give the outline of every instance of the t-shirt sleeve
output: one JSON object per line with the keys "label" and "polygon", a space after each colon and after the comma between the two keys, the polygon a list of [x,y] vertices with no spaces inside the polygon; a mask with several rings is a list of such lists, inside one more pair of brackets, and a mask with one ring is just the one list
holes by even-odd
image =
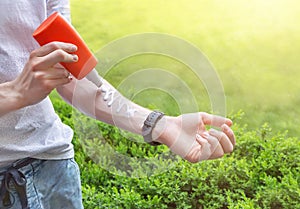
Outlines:
{"label": "t-shirt sleeve", "polygon": [[46,0],[47,2],[47,16],[51,16],[50,15],[55,12],[59,12],[62,15],[70,22],[71,22],[70,11],[70,4],[69,0]]}

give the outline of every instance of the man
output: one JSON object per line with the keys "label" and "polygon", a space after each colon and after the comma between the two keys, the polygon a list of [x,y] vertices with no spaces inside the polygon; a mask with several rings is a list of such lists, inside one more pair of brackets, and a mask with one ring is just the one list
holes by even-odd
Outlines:
{"label": "man", "polygon": [[[78,81],[69,76],[69,73],[58,63],[65,62],[76,62],[79,58],[74,54],[78,47],[69,43],[55,42],[39,47],[32,37],[33,32],[53,11],[58,11],[68,19],[70,19],[68,0],[0,0],[0,143],[0,208],[10,207],[15,208],[82,208],[79,172],[78,167],[73,158],[74,154],[73,147],[71,143],[73,132],[68,126],[64,125],[55,113],[48,95],[55,88],[65,100],[86,114],[97,119],[135,133],[142,134],[147,142],[154,145],[161,143],[166,145],[174,152],[190,162],[194,162],[221,157],[226,153],[232,152],[235,142],[234,134],[230,128],[232,122],[228,119],[211,115],[206,113],[196,113],[186,114],[176,117],[166,116],[159,112],[154,112],[131,102],[118,93],[105,79],[102,86],[98,88],[86,79]],[[205,125],[211,125],[221,127],[221,132],[213,129],[207,131]]]}

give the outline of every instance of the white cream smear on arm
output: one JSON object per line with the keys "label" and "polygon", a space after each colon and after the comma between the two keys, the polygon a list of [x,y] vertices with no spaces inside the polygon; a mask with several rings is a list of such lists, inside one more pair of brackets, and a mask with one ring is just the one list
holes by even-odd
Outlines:
{"label": "white cream smear on arm", "polygon": [[104,94],[103,99],[103,100],[107,102],[107,106],[110,107],[112,106],[114,102],[118,101],[118,107],[116,111],[118,113],[120,113],[123,108],[124,107],[128,118],[134,116],[135,112],[137,112],[137,110],[136,109],[131,107],[130,102],[125,98],[119,94],[117,95],[116,96],[117,92],[115,89],[112,89],[110,88],[103,85],[98,89]]}

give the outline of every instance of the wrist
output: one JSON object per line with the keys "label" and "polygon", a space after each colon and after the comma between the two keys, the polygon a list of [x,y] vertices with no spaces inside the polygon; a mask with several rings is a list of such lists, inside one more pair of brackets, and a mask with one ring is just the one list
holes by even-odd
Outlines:
{"label": "wrist", "polygon": [[25,106],[28,106],[25,104],[25,100],[24,97],[20,88],[18,88],[18,85],[13,81],[9,83],[10,89],[11,95],[10,93],[11,98],[9,99],[11,99],[13,103],[12,103],[15,109],[19,109]]}
{"label": "wrist", "polygon": [[19,109],[23,107],[23,98],[21,93],[17,88],[14,82],[13,81],[9,81],[2,84],[1,85],[1,91],[0,95],[1,103],[4,102],[2,106],[2,107],[5,106],[6,107],[5,110],[1,113],[6,113]]}
{"label": "wrist", "polygon": [[157,124],[159,120],[161,120],[164,115],[164,113],[159,111],[152,111],[147,117],[143,124],[142,131],[142,136],[144,137],[144,141],[149,144],[153,146],[156,146],[162,144],[154,140],[158,137],[154,137],[153,132],[153,130]]}
{"label": "wrist", "polygon": [[153,128],[153,132],[152,134],[153,140],[166,145],[169,147],[173,144],[173,142],[176,138],[176,130],[178,130],[177,122],[176,118],[178,117],[167,116],[163,116],[157,123],[155,127]]}

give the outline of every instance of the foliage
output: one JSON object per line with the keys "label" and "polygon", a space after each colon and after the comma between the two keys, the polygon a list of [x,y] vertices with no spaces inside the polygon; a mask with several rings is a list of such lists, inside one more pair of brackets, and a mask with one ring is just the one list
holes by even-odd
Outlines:
{"label": "foliage", "polygon": [[[137,140],[127,140],[128,136],[111,126],[88,119],[78,114],[71,114],[72,109],[59,100],[54,99],[56,109],[63,121],[75,129],[74,143],[76,151],[76,159],[81,169],[82,185],[84,203],[86,209],[103,208],[216,208],[245,209],[260,208],[283,209],[300,209],[300,171],[299,159],[300,151],[299,139],[291,136],[299,136],[299,110],[300,98],[299,94],[300,82],[294,82],[299,75],[299,29],[297,19],[299,19],[299,1],[291,0],[262,1],[230,0],[215,1],[183,0],[170,1],[152,0],[71,0],[72,22],[94,53],[111,41],[132,34],[148,32],[157,32],[170,34],[191,42],[203,52],[214,65],[223,83],[227,99],[227,110],[234,113],[241,109],[245,110],[245,117],[241,117],[243,113],[231,114],[235,124],[233,128],[237,137],[237,145],[233,153],[221,159],[193,164],[172,157],[170,168],[155,175],[151,175],[151,166],[140,163],[139,158],[154,159],[157,166],[168,166],[170,162],[156,158],[167,151],[166,147],[151,147],[141,143]],[[210,99],[201,81],[183,64],[162,56],[146,55],[131,57],[119,63],[110,70],[106,77],[115,87],[139,69],[160,68],[177,75],[189,86],[195,97],[201,110],[208,110],[210,106]],[[160,107],[168,114],[174,114],[178,112],[173,101],[165,95],[152,91],[141,93],[133,99],[143,105],[151,103]],[[109,144],[117,152],[129,157],[128,162],[119,162],[111,158],[105,143]],[[142,174],[146,176],[142,178],[128,178]],[[100,54],[97,58],[101,61],[107,59]],[[77,126],[80,120],[85,126]],[[109,169],[117,166],[116,170]]]}
{"label": "foliage", "polygon": [[[236,112],[241,109],[245,112],[249,128],[255,129],[267,122],[276,130],[289,130],[289,136],[300,136],[299,128],[300,118],[295,116],[300,115],[300,108],[295,108],[300,105],[300,82],[296,82],[300,75],[299,55],[300,47],[300,30],[298,22],[300,18],[300,1],[294,0],[200,0],[142,0],[71,0],[72,21],[75,27],[101,62],[109,58],[97,52],[112,41],[129,35],[150,32],[164,33],[176,36],[193,44],[208,57],[214,66],[223,84],[227,99],[227,112]],[[192,71],[178,62],[160,56],[148,55],[129,57],[119,63],[108,72],[106,79],[116,86],[125,80],[135,72],[142,69],[157,68],[176,74],[189,86],[199,105],[200,111],[206,111],[210,109],[211,102],[202,81],[194,75]],[[169,108],[170,101],[163,98],[159,98],[156,105],[164,105],[163,111],[171,113],[165,108]],[[144,95],[142,103],[144,99],[148,95]],[[131,43],[128,48],[132,48]],[[162,43],[163,46],[168,43]]]}
{"label": "foliage", "polygon": [[[160,208],[170,209],[175,208],[191,208],[200,209],[204,208],[215,209],[250,209],[255,208],[278,209],[300,209],[300,157],[300,142],[298,138],[288,137],[286,133],[274,132],[267,123],[255,130],[250,131],[246,125],[240,125],[243,112],[231,116],[235,124],[233,128],[236,134],[237,144],[234,152],[220,159],[193,164],[180,159],[172,159],[173,165],[166,170],[155,175],[151,175],[141,178],[127,177],[135,172],[144,171],[152,168],[139,165],[129,165],[135,169],[123,174],[117,175],[104,169],[93,161],[85,148],[86,145],[75,127],[74,143],[76,152],[76,160],[80,166],[84,204],[86,209],[105,208],[123,208],[127,209]],[[98,123],[96,132],[102,129],[102,135],[113,148],[132,158],[136,157],[155,158],[155,154],[166,152],[166,147],[153,147],[126,139],[117,129],[102,123]],[[58,98],[52,98],[56,110],[64,122],[74,128],[74,115],[91,127],[95,121],[89,121],[83,115],[71,114],[72,109]],[[103,148],[101,143],[93,143],[95,150]],[[100,165],[110,164],[109,158]]]}

